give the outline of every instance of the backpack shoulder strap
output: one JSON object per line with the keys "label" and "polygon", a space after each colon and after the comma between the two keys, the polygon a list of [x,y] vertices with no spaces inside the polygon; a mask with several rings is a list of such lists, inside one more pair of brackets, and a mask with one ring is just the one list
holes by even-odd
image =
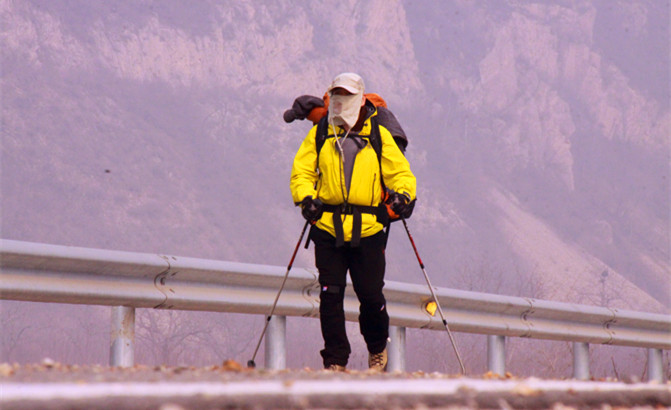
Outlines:
{"label": "backpack shoulder strap", "polygon": [[377,214],[377,219],[385,228],[385,248],[388,237],[390,228],[390,218],[388,210],[385,204],[388,196],[387,188],[382,175],[382,144],[379,125],[377,116],[373,116],[371,119],[371,131],[369,139],[372,146],[376,153],[378,160],[380,180],[382,191],[382,199],[378,206]]}
{"label": "backpack shoulder strap", "polygon": [[328,137],[328,116],[324,116],[318,122],[315,136],[316,150],[317,155],[316,160],[316,169],[319,170],[319,155],[325,141]]}
{"label": "backpack shoulder strap", "polygon": [[377,117],[373,116],[371,119],[371,131],[369,139],[371,144],[376,153],[378,160],[380,176],[380,181],[382,185],[383,192],[386,192],[386,186],[383,179],[382,174],[382,164],[381,166],[382,158],[382,143],[380,134],[380,130]]}
{"label": "backpack shoulder strap", "polygon": [[328,118],[329,117],[325,116],[320,119],[317,125],[316,136],[315,134],[316,142],[316,149],[318,155],[324,143],[328,136]]}
{"label": "backpack shoulder strap", "polygon": [[376,153],[378,158],[378,162],[382,163],[381,162],[382,151],[382,145],[379,127],[378,121],[376,115],[371,118],[371,133],[369,138],[370,142]]}

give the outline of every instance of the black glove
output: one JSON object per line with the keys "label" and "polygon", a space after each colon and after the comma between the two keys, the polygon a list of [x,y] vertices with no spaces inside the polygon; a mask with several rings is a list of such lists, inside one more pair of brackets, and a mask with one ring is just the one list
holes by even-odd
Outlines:
{"label": "black glove", "polygon": [[412,213],[415,204],[410,202],[410,199],[407,195],[394,192],[392,192],[389,197],[387,201],[391,209],[394,213],[400,217],[405,218],[409,218]]}
{"label": "black glove", "polygon": [[322,202],[318,199],[314,199],[310,196],[306,196],[301,202],[300,204],[302,208],[302,214],[305,219],[310,222],[313,223],[319,220],[323,212],[322,207]]}

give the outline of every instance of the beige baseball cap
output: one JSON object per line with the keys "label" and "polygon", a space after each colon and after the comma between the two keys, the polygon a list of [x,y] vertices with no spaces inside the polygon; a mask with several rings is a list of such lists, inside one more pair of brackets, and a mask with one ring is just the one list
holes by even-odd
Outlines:
{"label": "beige baseball cap", "polygon": [[352,73],[346,72],[348,73],[342,73],[336,76],[333,80],[327,91],[330,93],[333,89],[338,88],[342,88],[353,94],[363,94],[364,90],[364,81],[358,74]]}

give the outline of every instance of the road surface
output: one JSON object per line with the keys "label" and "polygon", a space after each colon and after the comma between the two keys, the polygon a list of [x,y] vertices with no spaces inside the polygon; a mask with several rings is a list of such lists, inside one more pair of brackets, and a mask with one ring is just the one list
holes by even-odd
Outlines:
{"label": "road surface", "polygon": [[338,373],[311,369],[275,371],[245,369],[233,361],[223,365],[202,368],[188,367],[158,367],[136,366],[129,368],[113,368],[102,366],[69,366],[53,363],[23,366],[0,364],[0,409],[87,409],[91,408],[114,409],[156,409],[167,410],[221,408],[439,408],[511,408],[598,409],[618,407],[651,409],[671,407],[671,384],[611,381],[542,380],[531,378],[465,377],[435,373],[427,374],[422,372],[377,374],[361,371]]}

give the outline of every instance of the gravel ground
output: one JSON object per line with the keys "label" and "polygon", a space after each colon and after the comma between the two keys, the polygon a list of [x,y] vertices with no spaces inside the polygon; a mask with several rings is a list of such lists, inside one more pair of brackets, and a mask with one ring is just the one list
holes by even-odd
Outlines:
{"label": "gravel ground", "polygon": [[[220,365],[205,367],[181,367],[137,365],[125,368],[96,365],[84,366],[63,364],[47,360],[42,363],[22,365],[4,363],[0,365],[0,382],[11,382],[15,383],[84,382],[88,383],[105,382],[164,382],[168,381],[179,382],[225,382],[247,380],[292,380],[296,379],[327,380],[335,377],[353,379],[377,379],[381,380],[392,379],[414,379],[429,378],[438,379],[458,378],[462,376],[422,372],[404,373],[400,372],[388,373],[376,373],[368,371],[349,370],[345,372],[336,373],[324,370],[304,369],[273,370],[257,369],[250,369],[237,362],[229,360]],[[484,378],[499,379],[494,374],[482,376]]]}
{"label": "gravel ground", "polygon": [[671,408],[671,384],[643,383],[636,381],[595,380],[591,381],[522,379],[508,375],[502,378],[489,373],[478,377],[417,372],[374,373],[363,371],[334,372],[308,369],[275,371],[246,368],[234,361],[227,361],[218,366],[200,367],[133,366],[128,368],[66,365],[47,360],[40,364],[28,365],[0,364],[0,409],[80,409],[91,408],[114,409],[122,408],[171,410],[213,408],[446,408],[450,409],[473,408],[498,408],[605,409],[624,408],[646,409]]}

